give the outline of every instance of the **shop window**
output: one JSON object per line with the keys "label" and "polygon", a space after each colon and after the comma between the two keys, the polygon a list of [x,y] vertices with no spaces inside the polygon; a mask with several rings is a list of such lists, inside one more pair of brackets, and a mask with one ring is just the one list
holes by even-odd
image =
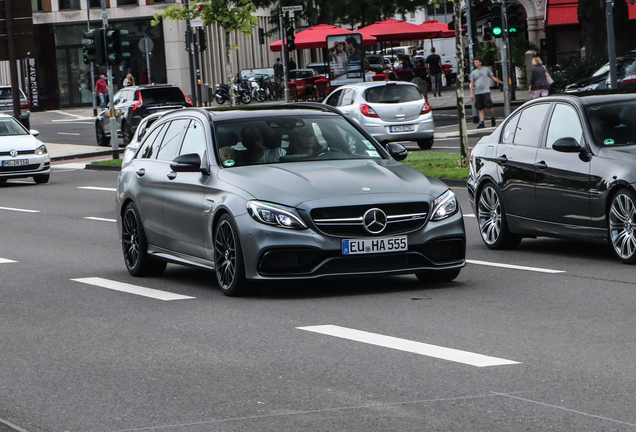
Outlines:
{"label": "shop window", "polygon": [[117,0],[117,4],[118,6],[131,5],[138,5],[138,0]]}
{"label": "shop window", "polygon": [[101,8],[101,0],[89,0],[89,7],[92,8]]}
{"label": "shop window", "polygon": [[59,0],[59,10],[79,10],[80,8],[80,0]]}
{"label": "shop window", "polygon": [[44,11],[43,6],[43,4],[42,0],[31,0],[32,7],[32,11],[35,12],[40,12]]}

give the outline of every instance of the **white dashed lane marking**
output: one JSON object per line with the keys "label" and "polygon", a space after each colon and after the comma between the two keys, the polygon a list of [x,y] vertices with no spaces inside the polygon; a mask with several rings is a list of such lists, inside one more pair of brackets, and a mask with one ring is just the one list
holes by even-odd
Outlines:
{"label": "white dashed lane marking", "polygon": [[7,263],[14,263],[18,261],[9,260],[9,259],[0,258],[0,264]]}
{"label": "white dashed lane marking", "polygon": [[84,219],[98,221],[110,222],[115,223],[116,221],[115,219],[111,219],[95,217],[84,217]]}
{"label": "white dashed lane marking", "polygon": [[41,211],[35,210],[24,209],[14,208],[4,207],[0,207],[0,210],[5,210],[10,211],[21,212],[34,213],[38,213]]}
{"label": "white dashed lane marking", "polygon": [[520,364],[520,362],[493,357],[475,353],[418,342],[374,333],[332,325],[319,325],[317,326],[297,327],[297,329],[323,334],[369,344],[403,351],[479,367],[495,366]]}
{"label": "white dashed lane marking", "polygon": [[504,268],[518,270],[532,271],[537,272],[555,274],[562,273],[566,273],[566,271],[541,268],[532,267],[515,265],[509,264],[498,263],[467,259],[466,262],[471,264]]}
{"label": "white dashed lane marking", "polygon": [[97,277],[90,277],[88,278],[84,278],[70,279],[73,281],[118,291],[137,295],[156,299],[165,301],[176,300],[195,299],[195,297],[186,296],[158,290],[147,288],[125,283],[110,280]]}
{"label": "white dashed lane marking", "polygon": [[116,192],[117,189],[115,188],[102,187],[88,186],[84,186],[82,187],[78,187],[78,189],[90,190],[105,191],[112,192]]}

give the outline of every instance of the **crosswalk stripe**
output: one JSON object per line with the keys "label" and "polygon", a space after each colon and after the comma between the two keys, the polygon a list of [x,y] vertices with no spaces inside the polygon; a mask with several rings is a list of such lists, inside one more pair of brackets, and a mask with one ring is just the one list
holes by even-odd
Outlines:
{"label": "crosswalk stripe", "polygon": [[513,361],[455,349],[438,346],[369,332],[332,325],[316,325],[318,326],[297,327],[297,329],[323,334],[369,344],[408,352],[474,366],[481,367],[520,364],[520,362]]}
{"label": "crosswalk stripe", "polygon": [[91,277],[87,278],[82,278],[70,279],[73,281],[114,290],[138,295],[165,301],[176,300],[195,299],[195,297],[186,296],[158,290],[147,288],[125,283],[110,280],[97,277]]}

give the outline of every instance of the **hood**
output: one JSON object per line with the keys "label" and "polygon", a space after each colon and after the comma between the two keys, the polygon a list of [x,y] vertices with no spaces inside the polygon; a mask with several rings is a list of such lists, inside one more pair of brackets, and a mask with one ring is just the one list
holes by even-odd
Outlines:
{"label": "hood", "polygon": [[379,161],[366,160],[339,160],[285,163],[230,168],[220,170],[217,178],[244,190],[257,199],[296,207],[304,202],[343,197],[359,196],[365,194],[385,194],[389,195],[402,194],[422,194],[438,196],[447,188],[443,183],[399,162],[387,160]]}
{"label": "hood", "polygon": [[8,136],[0,138],[0,151],[9,151],[13,149],[20,151],[31,150],[35,151],[38,147],[43,144],[32,135],[17,135],[15,136]]}

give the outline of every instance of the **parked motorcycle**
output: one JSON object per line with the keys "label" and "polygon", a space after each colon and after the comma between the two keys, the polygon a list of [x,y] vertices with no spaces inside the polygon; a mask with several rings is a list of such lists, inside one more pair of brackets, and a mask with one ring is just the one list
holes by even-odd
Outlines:
{"label": "parked motorcycle", "polygon": [[251,91],[251,95],[252,99],[256,99],[259,102],[264,102],[267,97],[267,93],[260,85],[255,77],[248,78],[249,87]]}
{"label": "parked motorcycle", "polygon": [[[248,104],[252,101],[252,98],[249,91],[242,87],[234,83],[233,88],[237,103],[241,103]],[[230,99],[229,88],[228,84],[217,84],[216,87],[215,99],[218,104],[222,104]]]}

